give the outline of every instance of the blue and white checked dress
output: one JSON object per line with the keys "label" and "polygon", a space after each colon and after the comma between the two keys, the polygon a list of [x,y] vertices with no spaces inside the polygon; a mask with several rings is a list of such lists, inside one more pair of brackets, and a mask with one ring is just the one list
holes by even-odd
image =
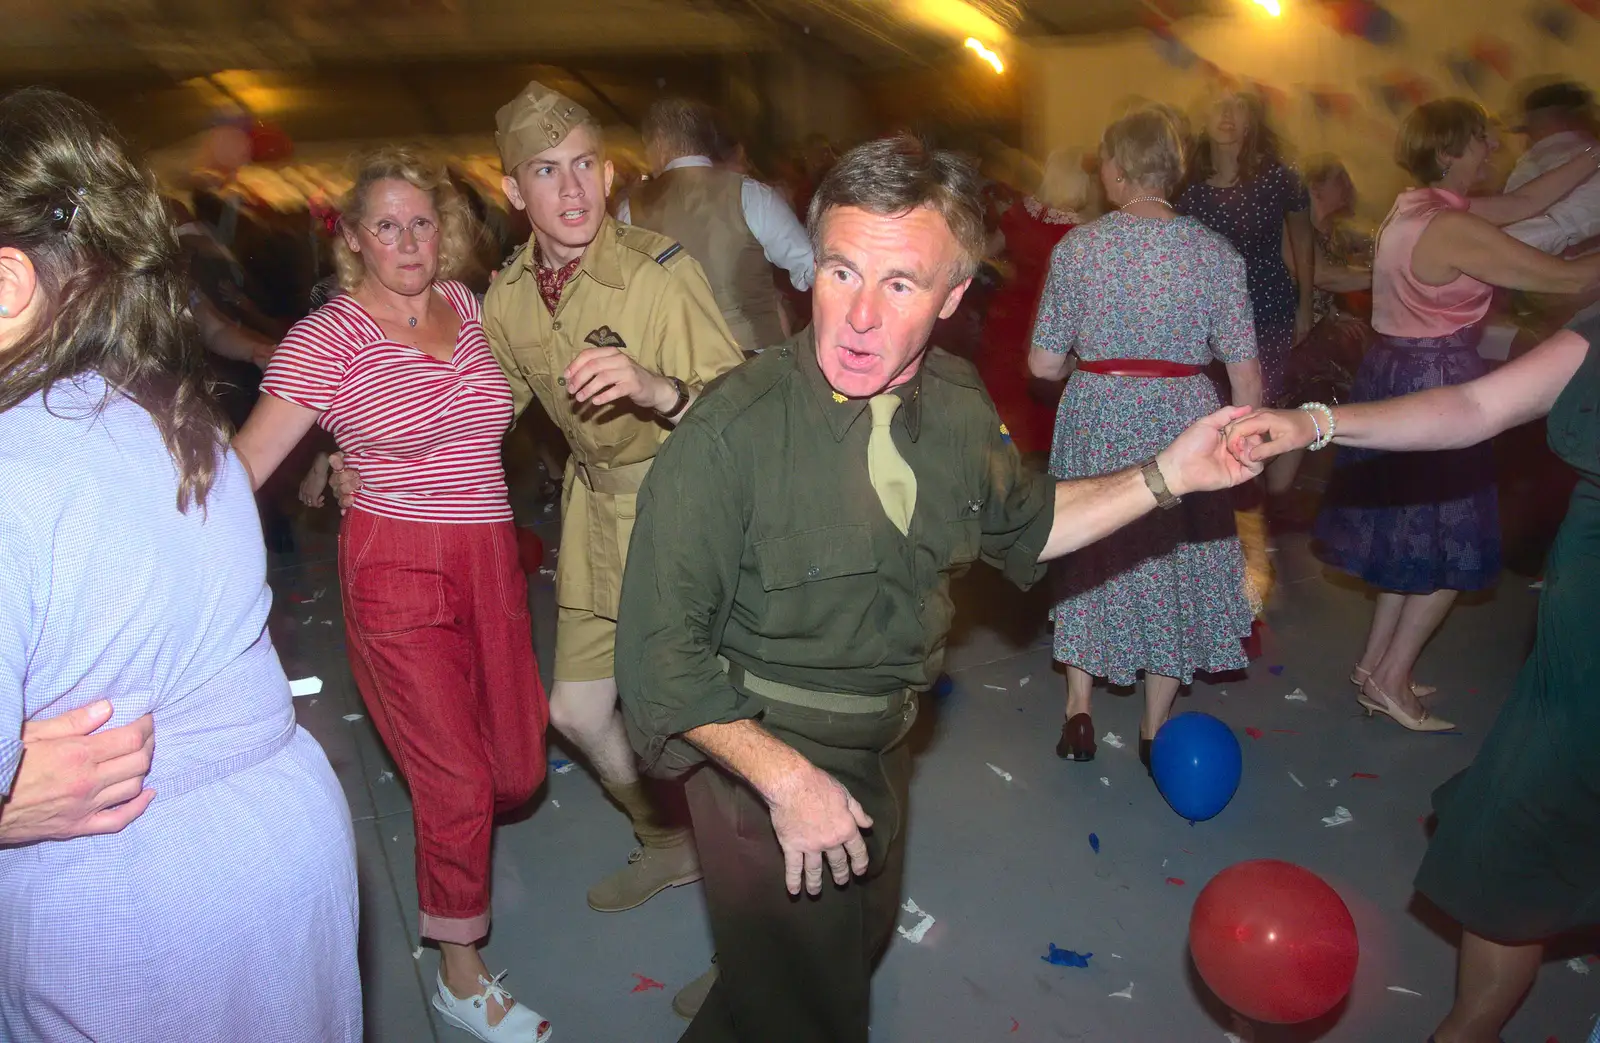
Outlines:
{"label": "blue and white checked dress", "polygon": [[113,727],[153,712],[156,751],[147,783],[157,794],[147,811],[119,834],[0,848],[0,1039],[48,1043],[113,1040],[123,1043],[353,1043],[361,1038],[361,997],[356,953],[358,910],[353,836],[346,801],[319,745],[295,723],[287,682],[265,626],[270,604],[261,531],[248,479],[236,457],[225,458],[204,509],[176,510],[177,472],[148,413],[120,396],[96,415],[105,384],[91,375],[0,414],[0,791],[9,791],[20,759],[21,726],[108,697],[115,708]]}

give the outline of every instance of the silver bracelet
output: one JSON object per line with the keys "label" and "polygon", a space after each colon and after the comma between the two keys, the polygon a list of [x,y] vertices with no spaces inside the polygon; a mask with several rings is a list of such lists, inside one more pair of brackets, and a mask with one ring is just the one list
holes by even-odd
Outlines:
{"label": "silver bracelet", "polygon": [[[1336,421],[1332,408],[1321,402],[1308,402],[1299,406],[1312,420],[1317,433],[1317,439],[1307,448],[1311,451],[1318,451],[1327,447],[1333,440],[1336,430]],[[1313,412],[1315,410],[1323,411],[1328,420],[1328,426],[1325,433]]]}

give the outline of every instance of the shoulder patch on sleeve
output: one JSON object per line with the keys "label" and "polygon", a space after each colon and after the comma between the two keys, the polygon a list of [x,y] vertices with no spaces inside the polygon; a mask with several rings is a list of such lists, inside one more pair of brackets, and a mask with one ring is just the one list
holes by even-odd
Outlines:
{"label": "shoulder patch on sleeve", "polygon": [[668,262],[682,253],[683,247],[678,243],[674,243],[654,257],[655,262],[663,266],[667,266]]}

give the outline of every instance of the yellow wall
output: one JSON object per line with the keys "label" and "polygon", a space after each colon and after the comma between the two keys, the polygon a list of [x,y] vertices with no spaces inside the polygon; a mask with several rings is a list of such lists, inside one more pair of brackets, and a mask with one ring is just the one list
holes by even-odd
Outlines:
{"label": "yellow wall", "polygon": [[[1459,95],[1481,101],[1493,114],[1511,110],[1516,99],[1516,81],[1536,76],[1567,76],[1585,80],[1584,71],[1600,71],[1600,22],[1572,10],[1575,31],[1568,43],[1557,41],[1530,24],[1524,0],[1398,0],[1389,6],[1404,26],[1400,39],[1386,47],[1338,34],[1303,0],[1283,0],[1283,17],[1274,20],[1242,0],[1236,18],[1177,22],[1173,32],[1197,54],[1232,75],[1267,83],[1288,97],[1273,119],[1296,156],[1329,150],[1343,157],[1362,195],[1362,216],[1381,218],[1396,192],[1406,186],[1406,175],[1392,164],[1392,143],[1401,117],[1388,113],[1369,85],[1390,74],[1408,72],[1432,82],[1436,96]],[[1040,156],[1057,147],[1095,145],[1105,125],[1137,98],[1197,106],[1208,79],[1197,67],[1182,72],[1165,60],[1146,31],[1047,43],[1030,48],[1021,73],[1028,77],[1028,148]],[[1469,50],[1482,35],[1501,40],[1510,48],[1512,83],[1488,71],[1481,96],[1456,82],[1444,60],[1451,50]],[[1329,85],[1356,97],[1355,113],[1348,120],[1318,116],[1304,88]],[[1507,134],[1507,161],[1522,142]]]}

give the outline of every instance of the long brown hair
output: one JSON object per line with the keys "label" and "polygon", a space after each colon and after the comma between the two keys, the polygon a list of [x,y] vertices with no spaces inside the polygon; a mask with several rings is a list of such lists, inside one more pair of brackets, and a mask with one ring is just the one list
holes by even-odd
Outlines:
{"label": "long brown hair", "polygon": [[[1224,93],[1241,99],[1248,111],[1250,126],[1241,144],[1238,162],[1238,183],[1243,183],[1251,180],[1271,167],[1283,163],[1281,141],[1269,123],[1266,105],[1260,94],[1252,90],[1235,90]],[[1196,135],[1189,165],[1188,183],[1200,183],[1216,175],[1208,126]]]}
{"label": "long brown hair", "polygon": [[176,235],[151,175],[129,159],[126,147],[111,125],[90,106],[57,91],[29,87],[0,98],[0,243],[25,253],[35,270],[42,314],[0,362],[0,413],[49,391],[56,383],[96,371],[108,384],[107,401],[119,391],[150,413],[179,470],[178,509],[205,502],[226,438],[226,427],[204,382],[199,335],[188,312],[187,290]]}

